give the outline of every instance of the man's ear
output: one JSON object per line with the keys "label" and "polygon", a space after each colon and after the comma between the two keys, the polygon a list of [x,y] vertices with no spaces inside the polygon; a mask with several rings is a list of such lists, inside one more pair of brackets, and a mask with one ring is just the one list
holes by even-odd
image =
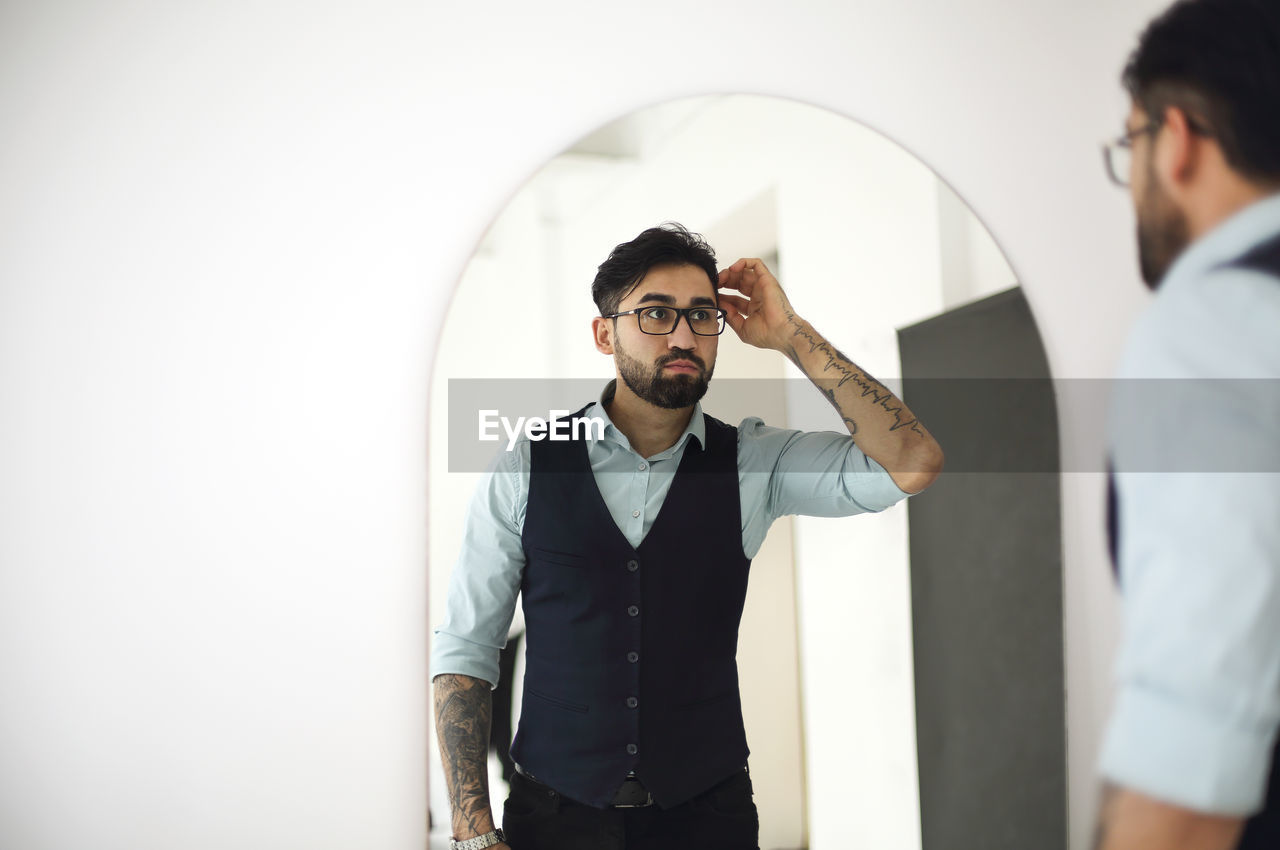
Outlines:
{"label": "man's ear", "polygon": [[592,327],[596,349],[603,354],[610,355],[614,354],[613,338],[614,328],[612,320],[598,317],[592,319]]}
{"label": "man's ear", "polygon": [[1184,188],[1195,176],[1203,155],[1202,146],[1207,140],[1194,131],[1185,112],[1179,106],[1166,107],[1161,129],[1154,140],[1155,147],[1153,153],[1156,171],[1169,193],[1176,197],[1181,195]]}

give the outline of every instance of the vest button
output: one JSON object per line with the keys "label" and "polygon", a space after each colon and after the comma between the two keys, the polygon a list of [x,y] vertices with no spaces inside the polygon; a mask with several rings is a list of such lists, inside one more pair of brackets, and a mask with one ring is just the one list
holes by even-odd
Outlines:
{"label": "vest button", "polygon": [[638,616],[639,612],[639,608],[634,605],[628,607],[627,612],[632,617]]}
{"label": "vest button", "polygon": [[636,708],[638,705],[638,699],[635,697],[628,697],[626,700],[626,704],[628,708]]}
{"label": "vest button", "polygon": [[627,660],[631,663],[635,663],[639,661],[639,656],[637,652],[632,651],[627,653]]}
{"label": "vest button", "polygon": [[638,749],[637,745],[633,744],[628,744],[626,747],[626,752],[630,755],[635,755],[638,753]]}
{"label": "vest button", "polygon": [[633,559],[627,562],[626,566],[629,571],[634,572],[639,569],[639,562]]}

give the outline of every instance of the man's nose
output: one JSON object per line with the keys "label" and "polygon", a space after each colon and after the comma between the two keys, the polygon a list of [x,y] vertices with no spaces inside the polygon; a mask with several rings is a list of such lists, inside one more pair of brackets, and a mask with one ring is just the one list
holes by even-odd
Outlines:
{"label": "man's nose", "polygon": [[674,328],[668,335],[668,348],[692,349],[696,343],[697,337],[693,332],[687,315],[680,315]]}

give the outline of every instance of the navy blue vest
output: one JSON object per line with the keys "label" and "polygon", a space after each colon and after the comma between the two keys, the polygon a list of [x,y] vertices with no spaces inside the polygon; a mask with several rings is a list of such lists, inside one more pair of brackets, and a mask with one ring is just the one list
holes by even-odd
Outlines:
{"label": "navy blue vest", "polygon": [[607,805],[631,770],[641,779],[662,808],[680,804],[741,769],[748,757],[738,684],[736,650],[750,562],[743,552],[737,468],[737,429],[705,415],[705,446],[690,438],[662,508],[639,547],[633,548],[614,522],[595,483],[584,440],[531,442],[531,473],[522,542],[527,562],[522,582],[526,632],[526,668],[521,716],[511,755],[523,769],[570,798],[599,807]]}
{"label": "navy blue vest", "polygon": [[[1271,753],[1271,766],[1266,794],[1262,810],[1247,821],[1244,832],[1236,850],[1275,850],[1280,847],[1280,740]],[[1280,234],[1261,244],[1235,260],[1223,265],[1224,268],[1242,268],[1261,272],[1280,279]],[[1119,503],[1113,474],[1109,476],[1107,514],[1108,535],[1113,568],[1118,577],[1119,561],[1119,539],[1122,529],[1119,519]]]}

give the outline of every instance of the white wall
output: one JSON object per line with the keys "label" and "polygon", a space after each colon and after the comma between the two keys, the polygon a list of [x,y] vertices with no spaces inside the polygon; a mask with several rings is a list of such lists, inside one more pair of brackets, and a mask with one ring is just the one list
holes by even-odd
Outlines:
{"label": "white wall", "polygon": [[[877,127],[935,168],[987,223],[1027,290],[1058,377],[1107,377],[1127,325],[1140,305],[1127,203],[1103,178],[1096,142],[1115,133],[1125,106],[1115,77],[1141,23],[1165,3],[1154,0],[1000,0],[698,4],[658,0],[641,9],[580,2],[473,4],[291,2],[191,5],[141,1],[0,6],[0,417],[0,823],[6,845],[40,847],[421,847],[425,774],[426,385],[438,323],[458,275],[492,217],[540,163],[594,127],[640,106],[695,93],[742,91],[781,95],[822,105]],[[1086,848],[1095,804],[1092,762],[1106,705],[1116,615],[1102,548],[1100,475],[1064,476],[1064,528],[1072,848]],[[1097,440],[1093,410],[1063,406],[1064,449]]]}

